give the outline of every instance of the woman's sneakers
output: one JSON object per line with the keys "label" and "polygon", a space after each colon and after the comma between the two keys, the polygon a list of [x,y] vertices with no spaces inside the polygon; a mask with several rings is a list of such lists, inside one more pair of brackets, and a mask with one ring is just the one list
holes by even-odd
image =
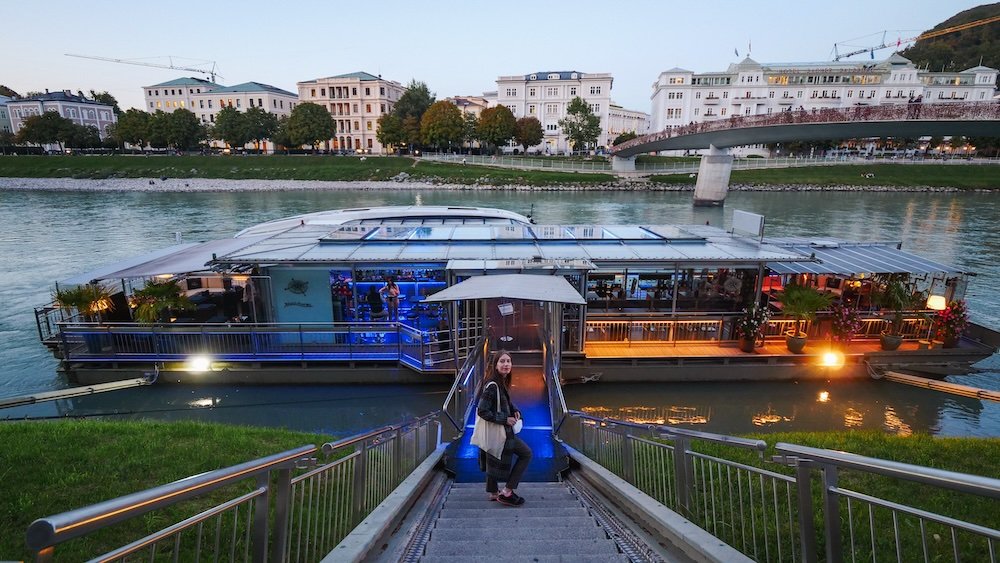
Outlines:
{"label": "woman's sneakers", "polygon": [[502,494],[498,495],[497,499],[496,499],[498,503],[508,506],[520,506],[524,504],[525,499],[513,492],[508,496]]}

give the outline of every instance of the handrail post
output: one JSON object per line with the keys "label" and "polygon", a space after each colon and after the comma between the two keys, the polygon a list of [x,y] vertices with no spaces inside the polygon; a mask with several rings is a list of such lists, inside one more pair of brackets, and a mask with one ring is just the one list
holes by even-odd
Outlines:
{"label": "handrail post", "polygon": [[368,439],[360,441],[356,449],[361,453],[357,457],[354,475],[353,492],[354,501],[352,526],[361,521],[365,513],[366,497],[367,464],[368,456]]}
{"label": "handrail post", "polygon": [[838,481],[838,470],[835,465],[827,464],[821,464],[821,475],[824,525],[826,544],[826,561],[842,561],[842,545],[839,503],[839,495],[831,492],[831,488],[837,487]]}
{"label": "handrail post", "polygon": [[284,561],[284,555],[287,548],[288,528],[291,503],[291,490],[292,468],[286,467],[278,470],[275,486],[274,503],[274,516],[273,539],[271,554],[271,561]]}
{"label": "handrail post", "polygon": [[812,499],[810,462],[800,459],[796,462],[796,482],[798,501],[798,518],[801,554],[801,560],[805,563],[816,563],[817,559],[816,547],[815,518]]}
{"label": "handrail post", "polygon": [[675,486],[678,510],[683,516],[688,517],[691,513],[689,507],[691,495],[691,487],[693,487],[693,476],[691,470],[690,461],[686,453],[690,445],[690,439],[684,436],[676,435],[670,435],[674,442],[674,456]]}
{"label": "handrail post", "polygon": [[623,476],[626,481],[632,485],[636,484],[633,444],[631,432],[625,427],[623,435],[622,454],[622,462]]}
{"label": "handrail post", "polygon": [[252,528],[252,562],[257,563],[265,563],[267,559],[269,513],[271,488],[269,471],[256,476],[257,486],[265,492],[255,500]]}

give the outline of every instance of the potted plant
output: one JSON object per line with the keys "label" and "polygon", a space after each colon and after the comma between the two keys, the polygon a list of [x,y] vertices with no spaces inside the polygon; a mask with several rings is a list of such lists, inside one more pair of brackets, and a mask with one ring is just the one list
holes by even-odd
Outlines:
{"label": "potted plant", "polygon": [[938,312],[935,317],[935,321],[937,325],[937,336],[943,343],[943,348],[954,348],[968,324],[968,314],[966,304],[964,300],[958,300],[949,302],[946,308]]}
{"label": "potted plant", "polygon": [[741,351],[750,353],[754,352],[756,342],[761,338],[763,329],[768,323],[770,319],[770,312],[768,308],[757,305],[752,305],[743,309],[742,314],[737,320],[735,327],[736,334],[739,340],[739,346]]}
{"label": "potted plant", "polygon": [[915,302],[914,296],[909,290],[905,282],[906,277],[890,276],[883,282],[882,288],[875,295],[875,304],[890,310],[891,318],[888,329],[880,334],[880,343],[883,350],[890,351],[898,349],[903,340],[902,332],[903,318],[903,311],[913,306]]}
{"label": "potted plant", "polygon": [[795,284],[785,286],[781,301],[784,313],[794,318],[795,322],[793,329],[786,332],[786,345],[792,353],[802,353],[805,346],[807,335],[804,331],[804,323],[815,319],[817,311],[829,306],[833,297],[830,293],[823,293],[812,287]]}
{"label": "potted plant", "polygon": [[138,323],[151,324],[163,320],[164,312],[172,310],[192,310],[194,306],[186,295],[182,295],[182,290],[176,280],[162,282],[152,281],[142,288],[134,292],[131,300],[134,307],[133,317]]}
{"label": "potted plant", "polygon": [[831,332],[834,340],[843,344],[849,343],[852,338],[861,328],[861,319],[856,309],[842,303],[838,302],[833,304],[831,308],[832,318],[832,323]]}
{"label": "potted plant", "polygon": [[85,321],[100,320],[101,311],[109,311],[113,309],[111,294],[103,285],[96,283],[88,284],[75,286],[67,289],[57,289],[53,294],[53,299],[60,307],[75,308]]}

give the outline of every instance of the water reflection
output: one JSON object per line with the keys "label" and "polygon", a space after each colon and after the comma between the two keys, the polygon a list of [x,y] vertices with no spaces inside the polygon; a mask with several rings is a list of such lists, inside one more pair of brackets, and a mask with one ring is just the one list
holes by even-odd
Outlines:
{"label": "water reflection", "polygon": [[128,420],[147,419],[167,421],[191,420],[253,426],[277,427],[338,437],[351,435],[425,414],[440,408],[448,389],[438,385],[367,385],[345,386],[198,386],[159,385],[152,387],[139,388],[86,396],[0,411],[3,418],[10,420],[26,418],[103,418],[111,420]]}
{"label": "water reflection", "polygon": [[674,424],[711,432],[730,434],[787,431],[832,431],[852,429],[869,429],[904,436],[917,432],[939,435],[996,436],[1000,423],[1000,407],[995,404],[884,381],[868,380],[832,380],[828,381],[721,383],[633,384],[590,384],[567,386],[565,391],[568,407],[597,416],[622,419],[645,424]]}

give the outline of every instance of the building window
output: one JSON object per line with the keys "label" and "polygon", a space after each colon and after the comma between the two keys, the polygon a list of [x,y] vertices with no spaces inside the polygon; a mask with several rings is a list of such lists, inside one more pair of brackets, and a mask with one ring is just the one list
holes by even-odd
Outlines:
{"label": "building window", "polygon": [[209,114],[209,118],[210,122],[214,123],[214,114]]}
{"label": "building window", "polygon": [[554,132],[557,131],[557,124],[551,124],[551,123],[546,125],[546,130],[550,132]]}
{"label": "building window", "polygon": [[599,114],[600,112],[600,104],[589,104],[591,111],[595,114]]}
{"label": "building window", "polygon": [[159,96],[159,90],[155,90],[155,95],[158,96]]}
{"label": "building window", "polygon": [[279,100],[279,105],[282,110],[284,108],[284,104],[282,99],[280,102]]}
{"label": "building window", "polygon": [[728,91],[724,91],[722,97],[723,99],[727,99],[728,97]]}
{"label": "building window", "polygon": [[326,90],[325,88],[321,88],[320,93],[321,96],[324,97],[326,96]]}
{"label": "building window", "polygon": [[185,101],[181,100],[183,101],[180,101],[180,107],[183,108],[185,107]]}
{"label": "building window", "polygon": [[313,87],[313,89],[311,89],[310,96],[312,97],[316,97],[316,91]]}
{"label": "building window", "polygon": [[514,88],[507,88],[506,91],[506,96],[511,97],[516,96],[518,91]]}
{"label": "building window", "polygon": [[577,88],[575,87],[570,87],[569,91],[569,95],[572,96],[576,96],[577,94]]}
{"label": "building window", "polygon": [[263,107],[262,97],[257,99],[258,107]]}
{"label": "building window", "polygon": [[802,98],[803,92],[804,91],[797,91],[797,98]]}
{"label": "building window", "polygon": [[546,96],[549,97],[558,97],[558,87],[550,87],[546,88]]}
{"label": "building window", "polygon": [[694,108],[694,114],[695,116],[699,115],[699,108]]}
{"label": "building window", "polygon": [[368,140],[367,138],[367,147],[368,149],[372,149],[373,147],[373,141],[370,137]]}
{"label": "building window", "polygon": [[208,101],[208,108],[211,109],[212,109],[213,105],[213,102],[210,98]]}
{"label": "building window", "polygon": [[546,112],[545,110],[546,115],[557,115],[558,113],[558,104],[546,104]]}
{"label": "building window", "polygon": [[720,115],[724,115],[723,116],[727,114],[727,108],[721,108],[720,113]]}
{"label": "building window", "polygon": [[515,105],[507,105],[506,107],[511,111],[512,115],[517,115],[516,108],[518,107]]}
{"label": "building window", "polygon": [[385,89],[384,87],[380,87],[380,95],[383,96],[385,95]]}
{"label": "building window", "polygon": [[352,110],[354,113],[358,113],[359,111],[359,104],[355,103],[356,104],[353,104]]}
{"label": "building window", "polygon": [[355,132],[360,130],[360,122],[358,121],[354,121],[353,124]]}
{"label": "building window", "polygon": [[254,106],[254,100],[253,98],[249,98],[249,107],[253,108]]}
{"label": "building window", "polygon": [[158,101],[156,103],[156,108],[159,109],[161,108],[161,103],[162,102]]}
{"label": "building window", "polygon": [[536,106],[534,105],[529,105],[528,108],[528,115],[532,116],[536,115]]}
{"label": "building window", "polygon": [[772,99],[775,97],[775,93],[774,91],[770,91],[768,95],[769,98]]}
{"label": "building window", "polygon": [[364,90],[365,94],[363,95],[368,96],[370,95],[370,88],[366,87]]}
{"label": "building window", "polygon": [[535,97],[536,95],[536,88],[529,88],[529,96],[531,97]]}
{"label": "building window", "polygon": [[366,113],[370,113],[372,112],[372,108],[371,104],[366,104]]}
{"label": "building window", "polygon": [[366,121],[366,128],[368,131],[372,131],[373,128],[372,123],[371,121]]}
{"label": "building window", "polygon": [[601,94],[601,87],[599,86],[591,86],[590,89],[590,94],[593,95],[597,95]]}
{"label": "building window", "polygon": [[695,99],[700,99],[701,97],[701,92],[696,92],[695,95]]}

